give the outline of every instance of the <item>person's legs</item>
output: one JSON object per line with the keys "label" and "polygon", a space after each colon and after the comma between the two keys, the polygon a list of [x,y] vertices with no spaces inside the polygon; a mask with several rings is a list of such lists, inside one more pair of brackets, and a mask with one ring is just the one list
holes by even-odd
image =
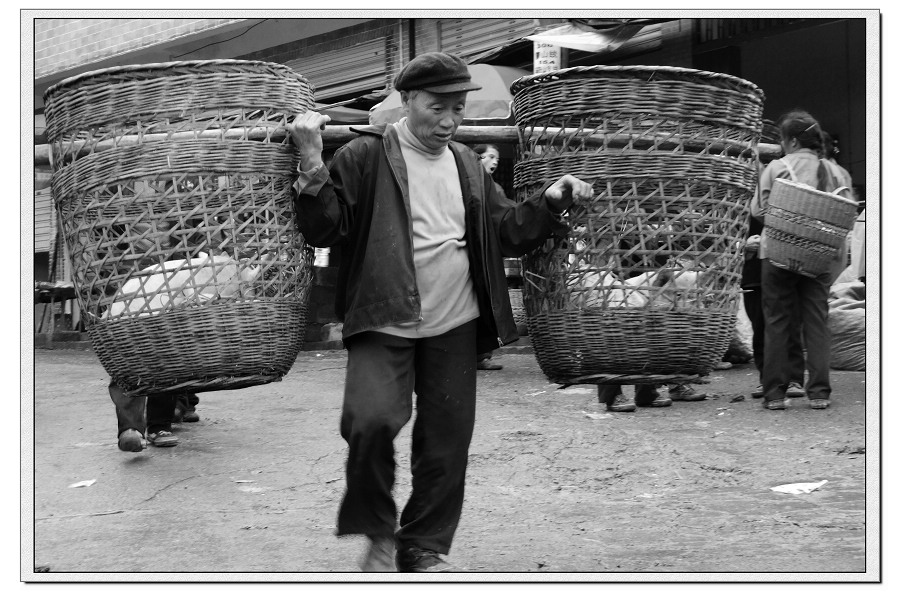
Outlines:
{"label": "person's legs", "polygon": [[753,360],[759,374],[761,383],[762,378],[764,355],[765,323],[762,305],[762,295],[761,288],[757,287],[748,290],[743,296],[744,307],[752,328],[752,344]]}
{"label": "person's legs", "polygon": [[802,309],[803,329],[807,352],[807,364],[809,376],[806,388],[809,401],[830,399],[831,391],[829,369],[830,369],[831,339],[827,321],[828,315],[828,296],[829,292],[828,273],[815,279],[805,278],[800,284],[800,300]]}
{"label": "person's legs", "polygon": [[622,394],[622,389],[621,385],[597,385],[598,393],[598,399],[599,403],[609,405],[615,398],[617,396]]}
{"label": "person's legs", "polygon": [[448,553],[461,516],[469,447],[475,422],[476,386],[475,344],[476,324],[472,321],[445,334],[417,341],[415,367],[416,416],[412,432],[411,468],[412,472],[412,493],[401,515],[397,539],[401,554],[405,548],[414,547],[442,554]]}
{"label": "person's legs", "polygon": [[155,446],[164,447],[177,445],[179,439],[171,433],[171,426],[174,419],[177,395],[169,393],[151,394],[147,396],[147,435],[149,442]]}
{"label": "person's legs", "polygon": [[671,398],[662,398],[659,393],[655,384],[637,384],[635,387],[635,404],[640,407],[664,407],[671,406],[672,402]]}
{"label": "person's legs", "polygon": [[170,431],[177,400],[177,396],[170,393],[163,393],[161,394],[151,394],[147,396],[147,429],[149,433],[155,433],[163,430]]}
{"label": "person's legs", "polygon": [[196,411],[196,407],[199,402],[198,396],[194,393],[184,393],[175,395],[177,400],[174,416],[174,422],[195,422],[199,421],[199,417]]}
{"label": "person's legs", "polygon": [[126,395],[123,389],[111,381],[108,387],[109,395],[115,406],[118,427],[117,442],[119,449],[123,451],[140,452],[145,445],[144,438],[146,427],[145,411],[146,403],[146,396],[132,396]]}
{"label": "person's legs", "polygon": [[[346,490],[338,514],[337,535],[361,534],[393,538],[396,529],[397,511],[392,493],[395,477],[394,438],[411,417],[414,376],[415,340],[374,332],[364,332],[344,340],[348,351],[348,359],[340,430],[349,447],[346,469]],[[470,358],[474,367],[474,351]]]}
{"label": "person's legs", "polygon": [[111,381],[108,387],[109,395],[115,406],[117,420],[118,422],[118,434],[120,435],[125,431],[131,429],[138,431],[142,436],[146,428],[145,409],[147,400],[145,396],[132,396],[126,395],[123,389]]}
{"label": "person's legs", "polygon": [[802,277],[791,272],[774,266],[767,260],[762,261],[762,281],[763,309],[765,317],[765,332],[763,380],[763,390],[766,403],[775,403],[774,407],[780,407],[784,400],[788,386],[791,380],[791,365],[788,357],[792,330],[795,326],[794,320],[797,291],[797,277]]}
{"label": "person's legs", "polygon": [[636,406],[635,402],[624,395],[621,385],[615,384],[598,384],[598,401],[606,406],[608,412],[632,412],[636,410]]}
{"label": "person's legs", "polygon": [[805,380],[806,362],[806,357],[804,351],[804,344],[802,307],[799,301],[794,305],[795,313],[791,320],[792,324],[787,350],[787,354],[790,370],[790,382],[787,393],[787,397],[801,397],[805,394],[803,386]]}

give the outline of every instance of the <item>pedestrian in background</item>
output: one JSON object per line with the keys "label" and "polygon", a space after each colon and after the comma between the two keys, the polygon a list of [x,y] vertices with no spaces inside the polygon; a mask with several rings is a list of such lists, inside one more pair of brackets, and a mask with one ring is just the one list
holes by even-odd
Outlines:
{"label": "pedestrian in background", "polygon": [[[478,154],[481,160],[481,164],[493,180],[493,174],[499,165],[500,155],[500,151],[495,145],[489,144],[480,144],[473,147],[473,151]],[[503,368],[502,365],[494,363],[492,359],[493,353],[489,351],[478,355],[477,360],[477,370],[499,370]],[[501,185],[494,180],[494,185],[497,193],[505,198],[505,193]]]}
{"label": "pedestrian in background", "polygon": [[[811,409],[826,409],[830,404],[831,390],[829,372],[831,339],[827,322],[829,289],[834,275],[829,271],[813,278],[793,271],[771,261],[767,251],[767,230],[763,227],[759,249],[761,263],[761,282],[765,328],[763,379],[764,408],[781,411],[787,407],[785,399],[792,379],[790,356],[792,330],[797,313],[801,317],[808,375],[805,389]],[[751,214],[765,223],[769,197],[776,178],[782,178],[811,186],[821,191],[832,192],[843,186],[851,185],[833,163],[820,157],[824,148],[822,130],[817,120],[805,110],[795,110],[782,115],[777,122],[784,156],[768,164],[761,175],[757,192],[751,203]],[[842,261],[840,252],[835,261]]]}
{"label": "pedestrian in background", "polygon": [[[365,534],[370,542],[361,566],[364,571],[440,572],[452,569],[441,556],[448,553],[461,516],[469,445],[475,420],[476,355],[518,339],[508,295],[502,256],[523,256],[553,234],[565,235],[567,228],[557,216],[574,202],[592,197],[591,185],[568,174],[546,184],[531,197],[517,204],[499,195],[475,152],[451,139],[464,117],[467,93],[478,89],[462,59],[445,53],[425,53],[411,60],[394,79],[406,116],[395,125],[375,125],[356,129],[361,134],[336,152],[329,169],[323,164],[321,130],[330,119],[312,110],[296,117],[289,129],[300,156],[296,203],[298,226],[308,242],[318,247],[343,246],[337,284],[336,311],[344,323],[343,334],[348,360],[340,430],[349,447],[346,470],[346,491],[338,513],[337,535]],[[412,494],[398,518],[392,491],[395,478],[394,438],[412,416],[414,392],[416,415],[412,430]]]}
{"label": "pedestrian in background", "polygon": [[[763,389],[763,371],[765,351],[765,320],[763,309],[761,282],[762,261],[759,257],[760,236],[763,226],[761,221],[751,215],[747,239],[744,248],[744,260],[741,283],[744,309],[751,324],[752,332],[752,348],[754,364],[757,370],[759,384],[751,393],[752,398],[762,398],[764,394]],[[800,327],[801,323],[799,314],[793,319],[787,352],[787,357],[790,368],[790,383],[786,391],[786,397],[803,397],[805,393],[803,385],[805,369],[805,362]]]}

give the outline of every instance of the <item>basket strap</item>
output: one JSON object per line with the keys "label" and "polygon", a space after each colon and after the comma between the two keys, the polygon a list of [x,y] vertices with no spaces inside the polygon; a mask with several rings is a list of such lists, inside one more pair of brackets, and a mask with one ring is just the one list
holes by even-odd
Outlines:
{"label": "basket strap", "polygon": [[783,159],[782,162],[788,170],[790,181],[798,181],[796,174],[793,168],[788,160]]}

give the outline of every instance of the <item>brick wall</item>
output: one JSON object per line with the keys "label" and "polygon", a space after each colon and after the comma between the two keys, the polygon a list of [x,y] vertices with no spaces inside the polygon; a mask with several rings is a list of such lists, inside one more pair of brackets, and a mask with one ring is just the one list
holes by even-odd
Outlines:
{"label": "brick wall", "polygon": [[177,38],[221,27],[245,20],[243,19],[39,19],[34,19],[34,35],[35,77],[39,78],[57,73],[76,67],[173,40]]}

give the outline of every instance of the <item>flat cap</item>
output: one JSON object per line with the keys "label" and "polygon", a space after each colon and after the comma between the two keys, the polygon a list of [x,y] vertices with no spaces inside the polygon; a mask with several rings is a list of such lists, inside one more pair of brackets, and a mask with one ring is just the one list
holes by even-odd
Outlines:
{"label": "flat cap", "polygon": [[454,55],[438,52],[432,52],[419,55],[402,68],[396,77],[394,84],[395,89],[402,91],[423,90],[437,94],[444,94],[482,89],[482,86],[472,82],[466,63],[460,58]]}

